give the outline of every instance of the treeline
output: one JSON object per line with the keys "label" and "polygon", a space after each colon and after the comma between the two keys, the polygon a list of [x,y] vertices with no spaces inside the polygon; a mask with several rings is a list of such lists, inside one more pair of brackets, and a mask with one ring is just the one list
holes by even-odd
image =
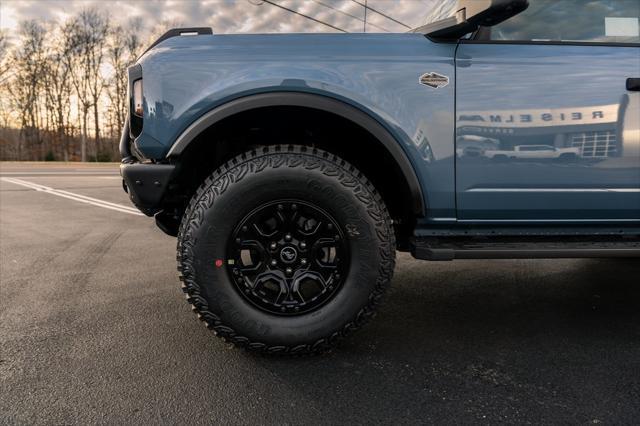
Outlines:
{"label": "treeline", "polygon": [[[114,161],[118,159],[117,144],[126,117],[127,105],[127,69],[142,52],[149,40],[140,38],[141,27],[138,21],[132,21],[125,25],[113,24],[107,15],[94,8],[82,11],[63,22],[39,22],[34,20],[22,22],[15,39],[8,39],[7,34],[0,34],[0,160]],[[162,24],[151,33],[158,34],[166,25]]]}

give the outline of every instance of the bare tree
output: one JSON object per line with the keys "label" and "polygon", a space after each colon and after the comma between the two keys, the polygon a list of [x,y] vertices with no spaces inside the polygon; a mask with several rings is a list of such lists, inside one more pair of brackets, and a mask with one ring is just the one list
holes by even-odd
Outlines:
{"label": "bare tree", "polygon": [[9,49],[9,45],[5,31],[0,30],[0,127],[5,128],[9,126],[10,118],[9,93],[8,91],[10,82],[10,76],[8,72],[10,68],[10,62],[8,53]]}
{"label": "bare tree", "polygon": [[85,55],[87,64],[85,69],[87,69],[86,76],[89,80],[89,85],[93,108],[94,116],[94,136],[98,155],[102,150],[100,142],[99,107],[99,102],[104,86],[103,78],[101,72],[109,28],[109,19],[95,10],[82,11],[80,15],[82,25],[86,35],[86,44]]}
{"label": "bare tree", "polygon": [[96,158],[100,151],[99,101],[103,90],[103,83],[101,71],[105,49],[106,39],[109,27],[109,20],[95,9],[83,10],[78,16],[69,20],[65,25],[63,32],[65,36],[65,60],[70,70],[71,80],[75,90],[81,112],[82,138],[82,161],[86,161],[88,129],[88,119],[89,111],[93,108],[95,150]]}
{"label": "bare tree", "polygon": [[127,106],[127,68],[136,61],[141,49],[141,42],[138,34],[140,30],[140,20],[130,21],[125,27],[118,25],[111,28],[107,52],[108,63],[112,69],[112,75],[107,84],[107,92],[110,103],[109,113],[110,117],[109,123],[112,135],[112,137],[117,137],[123,126],[126,118]]}
{"label": "bare tree", "polygon": [[[28,142],[35,142],[41,145],[40,132],[40,126],[42,119],[39,113],[39,98],[42,86],[41,82],[44,60],[44,46],[45,30],[43,26],[35,20],[21,22],[20,28],[21,44],[12,52],[11,65],[14,74],[8,88],[12,108],[18,113],[21,131],[21,138]],[[22,155],[22,145],[19,139],[17,149],[18,157]]]}
{"label": "bare tree", "polygon": [[0,83],[4,79],[9,69],[9,65],[7,60],[9,45],[8,40],[6,34],[4,30],[0,30]]}
{"label": "bare tree", "polygon": [[63,49],[64,53],[63,58],[65,65],[69,70],[69,77],[75,93],[81,132],[81,161],[86,161],[87,157],[87,117],[91,106],[89,93],[88,82],[84,77],[84,69],[81,61],[83,48],[80,33],[80,25],[78,17],[71,17],[64,25],[62,30],[63,40]]}
{"label": "bare tree", "polygon": [[54,145],[57,144],[65,161],[68,161],[70,156],[68,132],[70,124],[72,85],[70,81],[70,71],[69,63],[63,59],[68,52],[65,51],[63,37],[60,33],[54,29],[50,32],[54,35],[49,38],[45,69],[43,75],[44,88],[46,99],[46,109],[50,115],[53,131]]}
{"label": "bare tree", "polygon": [[[126,119],[127,109],[127,68],[135,62],[146,42],[140,21],[130,21],[125,25],[112,27],[107,16],[96,9],[87,9],[63,22],[39,23],[35,21],[23,22],[11,46],[6,34],[0,30],[0,132],[1,158],[33,159],[58,158],[72,161],[79,150],[82,162],[91,157],[101,161],[117,157],[117,139]],[[151,33],[160,34],[174,24],[162,21]]]}

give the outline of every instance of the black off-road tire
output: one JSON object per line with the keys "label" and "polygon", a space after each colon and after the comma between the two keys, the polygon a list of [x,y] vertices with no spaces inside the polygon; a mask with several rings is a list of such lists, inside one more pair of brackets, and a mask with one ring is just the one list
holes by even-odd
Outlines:
{"label": "black off-road tire", "polygon": [[[303,146],[282,145],[259,148],[239,155],[217,169],[198,189],[188,205],[180,225],[177,248],[178,269],[188,301],[201,320],[218,336],[235,345],[263,353],[301,354],[325,351],[367,322],[374,314],[392,277],[395,261],[395,238],[391,220],[381,197],[364,175],[343,159],[321,150]],[[249,302],[234,285],[227,266],[220,267],[219,259],[225,259],[228,241],[241,219],[258,206],[278,199],[298,199],[318,206],[334,218],[341,229],[350,252],[348,273],[341,287],[331,299],[313,311],[298,315],[278,315],[264,311]]]}

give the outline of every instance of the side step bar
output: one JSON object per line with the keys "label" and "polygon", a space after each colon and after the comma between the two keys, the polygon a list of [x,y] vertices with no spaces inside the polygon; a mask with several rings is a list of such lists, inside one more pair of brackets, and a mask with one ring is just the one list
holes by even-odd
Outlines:
{"label": "side step bar", "polygon": [[599,258],[622,257],[640,257],[640,236],[633,236],[585,237],[552,237],[499,237],[425,237],[413,239],[411,252],[415,258],[426,260],[485,259],[551,258]]}

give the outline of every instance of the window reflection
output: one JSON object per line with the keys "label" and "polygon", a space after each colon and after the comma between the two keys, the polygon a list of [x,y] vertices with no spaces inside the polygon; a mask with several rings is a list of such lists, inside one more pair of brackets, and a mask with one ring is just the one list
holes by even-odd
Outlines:
{"label": "window reflection", "polygon": [[[490,28],[486,28],[481,33],[482,39],[520,41],[573,41],[596,42],[640,42],[640,36],[638,32],[638,19],[640,15],[640,1],[636,0],[529,0],[530,5],[526,10],[502,23]],[[623,20],[611,18],[628,18]]]}
{"label": "window reflection", "polygon": [[586,107],[547,109],[463,111],[458,113],[457,124],[456,155],[460,158],[483,158],[495,161],[532,161],[553,160],[569,162],[605,159],[615,157],[637,157],[640,153],[640,94],[624,94],[619,103]]}

